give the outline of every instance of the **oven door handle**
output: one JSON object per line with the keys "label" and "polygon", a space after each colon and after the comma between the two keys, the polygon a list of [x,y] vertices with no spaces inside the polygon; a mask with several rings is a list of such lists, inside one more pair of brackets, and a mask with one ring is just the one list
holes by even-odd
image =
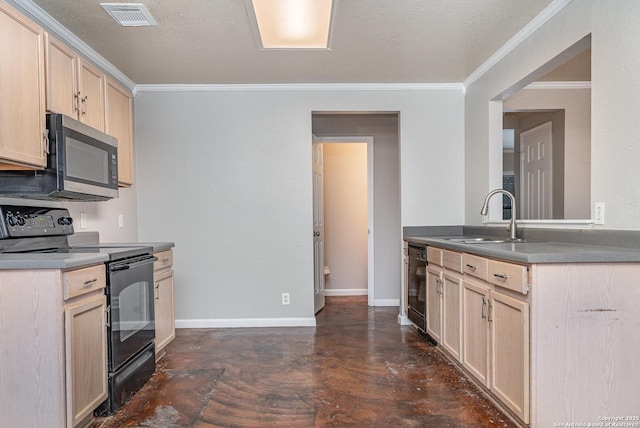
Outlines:
{"label": "oven door handle", "polygon": [[110,271],[113,272],[125,270],[142,266],[151,263],[158,261],[158,257],[152,256],[143,260],[131,263],[122,264],[118,264],[110,266]]}

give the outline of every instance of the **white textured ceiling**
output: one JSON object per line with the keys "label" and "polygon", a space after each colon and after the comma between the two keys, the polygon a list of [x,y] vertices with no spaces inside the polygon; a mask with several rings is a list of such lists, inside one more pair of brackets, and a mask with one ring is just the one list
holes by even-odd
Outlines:
{"label": "white textured ceiling", "polygon": [[263,51],[256,46],[243,0],[142,0],[159,24],[155,27],[119,27],[99,4],[101,0],[32,0],[40,7],[116,67],[137,84],[260,84],[283,83],[446,83],[461,82],[550,4],[552,0],[340,0],[336,18],[331,51]]}

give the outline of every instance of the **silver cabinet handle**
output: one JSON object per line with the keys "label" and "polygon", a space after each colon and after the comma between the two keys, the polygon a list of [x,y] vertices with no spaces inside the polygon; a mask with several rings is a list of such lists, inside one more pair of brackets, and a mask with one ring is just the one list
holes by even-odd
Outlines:
{"label": "silver cabinet handle", "polygon": [[474,271],[478,268],[477,267],[473,265],[469,264],[466,264],[466,267],[471,270]]}
{"label": "silver cabinet handle", "polygon": [[93,284],[97,282],[97,278],[93,278],[95,279],[88,280],[84,282],[83,287],[84,288],[89,288],[94,285]]}
{"label": "silver cabinet handle", "polygon": [[111,327],[111,322],[110,309],[110,305],[106,307],[106,316],[107,320],[106,325],[107,327]]}
{"label": "silver cabinet handle", "polygon": [[87,111],[87,108],[86,110],[88,96],[85,95],[82,99],[82,115],[86,115]]}
{"label": "silver cabinet handle", "polygon": [[493,307],[489,299],[488,302],[488,307],[487,316],[487,320],[491,322],[492,321],[493,321],[491,314],[492,312],[492,307]]}
{"label": "silver cabinet handle", "polygon": [[160,296],[159,295],[159,284],[158,282],[155,286],[155,300],[159,300]]}
{"label": "silver cabinet handle", "polygon": [[75,109],[76,111],[80,111],[80,97],[81,93],[80,92],[76,92],[78,93],[74,94],[75,102]]}
{"label": "silver cabinet handle", "polygon": [[500,280],[505,281],[508,279],[508,276],[503,274],[495,274],[494,272],[493,276]]}
{"label": "silver cabinet handle", "polygon": [[481,315],[482,319],[486,319],[487,317],[485,314],[485,307],[487,304],[487,302],[484,296],[482,296],[482,304]]}
{"label": "silver cabinet handle", "polygon": [[443,293],[442,289],[443,285],[443,284],[442,280],[438,277],[436,277],[436,293],[442,295]]}

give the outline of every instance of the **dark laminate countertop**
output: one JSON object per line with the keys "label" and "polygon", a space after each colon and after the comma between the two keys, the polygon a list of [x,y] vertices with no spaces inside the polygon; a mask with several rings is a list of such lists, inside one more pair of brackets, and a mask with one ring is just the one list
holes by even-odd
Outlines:
{"label": "dark laminate countertop", "polygon": [[507,233],[504,229],[498,228],[457,226],[443,226],[439,227],[405,227],[404,240],[483,256],[525,263],[587,263],[610,262],[640,262],[640,233],[636,231],[524,229],[520,232],[527,242],[521,243],[502,242],[498,243],[464,243],[447,240],[446,238],[463,236],[467,237],[486,236],[503,239],[507,238]]}
{"label": "dark laminate countertop", "polygon": [[[103,263],[108,260],[107,254],[93,253],[76,253],[16,253],[0,254],[0,270],[21,269],[73,269]],[[170,249],[176,245],[172,242],[144,242],[142,243],[101,243],[98,245],[113,246],[120,246],[124,247],[137,246],[152,247],[154,252],[162,251]]]}

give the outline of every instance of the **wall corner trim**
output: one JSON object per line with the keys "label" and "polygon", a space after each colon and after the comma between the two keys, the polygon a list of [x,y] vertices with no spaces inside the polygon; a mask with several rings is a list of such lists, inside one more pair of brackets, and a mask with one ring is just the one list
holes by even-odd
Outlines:
{"label": "wall corner trim", "polygon": [[346,84],[334,83],[318,83],[316,84],[144,84],[136,85],[136,92],[254,92],[277,91],[459,91],[464,94],[464,86],[460,83],[350,83]]}
{"label": "wall corner trim", "polygon": [[467,88],[486,73],[490,69],[519,45],[566,6],[572,2],[572,0],[553,0],[545,9],[517,33],[492,55],[462,82],[465,89]]}

